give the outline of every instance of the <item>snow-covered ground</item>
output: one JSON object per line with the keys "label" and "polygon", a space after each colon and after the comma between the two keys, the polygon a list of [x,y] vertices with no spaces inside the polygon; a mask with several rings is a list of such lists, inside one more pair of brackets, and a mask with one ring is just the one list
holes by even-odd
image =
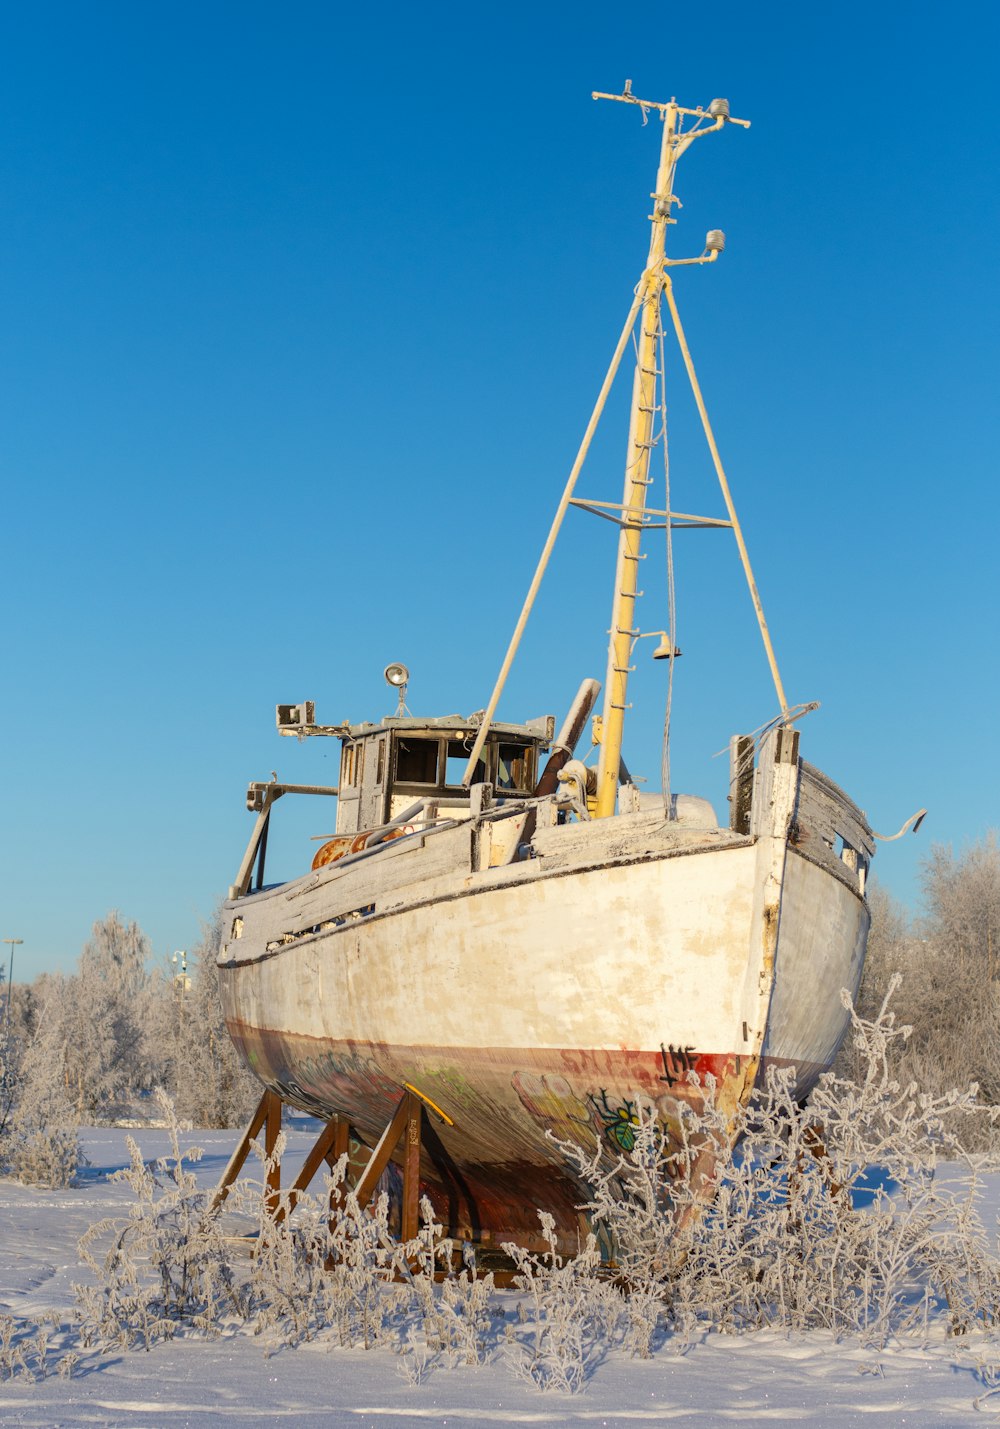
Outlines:
{"label": "snow-covered ground", "polygon": [[[511,1425],[627,1426],[660,1423],[675,1425],[804,1424],[840,1429],[877,1422],[939,1429],[983,1423],[1000,1413],[1000,1392],[990,1397],[991,1366],[1000,1374],[1000,1343],[977,1336],[950,1340],[940,1324],[925,1343],[908,1340],[877,1352],[821,1334],[708,1336],[681,1355],[663,1348],[648,1362],[613,1353],[594,1368],[583,1391],[574,1395],[544,1394],[516,1378],[503,1360],[475,1368],[432,1369],[418,1385],[408,1382],[400,1357],[387,1350],[349,1351],[315,1344],[270,1353],[260,1340],[243,1331],[215,1341],[189,1335],[144,1351],[83,1351],[72,1378],[49,1377],[34,1383],[22,1376],[0,1383],[0,1425],[7,1426],[219,1426],[290,1421],[328,1426]],[[36,1190],[0,1179],[0,1314],[37,1319],[52,1309],[68,1318],[73,1282],[84,1277],[75,1249],[80,1235],[95,1219],[126,1213],[132,1199],[128,1187],[108,1181],[108,1173],[127,1163],[124,1130],[94,1127],[81,1137],[89,1162],[75,1189],[59,1192]],[[237,1138],[231,1132],[198,1132],[187,1138],[206,1150],[197,1174],[206,1186],[216,1182]],[[292,1123],[284,1173],[293,1172],[312,1136],[309,1124]],[[133,1133],[148,1158],[167,1151],[167,1133],[145,1129]],[[1000,1177],[990,1191],[1000,1205]]]}

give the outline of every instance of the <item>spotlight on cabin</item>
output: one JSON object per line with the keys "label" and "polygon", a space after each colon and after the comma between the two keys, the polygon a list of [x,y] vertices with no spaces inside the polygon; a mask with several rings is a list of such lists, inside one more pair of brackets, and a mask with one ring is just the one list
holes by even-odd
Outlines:
{"label": "spotlight on cabin", "polygon": [[409,670],[403,663],[390,663],[384,669],[384,677],[390,686],[398,688],[407,684],[409,679]]}
{"label": "spotlight on cabin", "polygon": [[300,735],[307,731],[315,722],[315,703],[311,701],[305,701],[298,704],[276,705],[276,724],[280,734],[293,734]]}
{"label": "spotlight on cabin", "polygon": [[409,676],[409,670],[405,665],[399,662],[394,662],[386,666],[384,670],[384,677],[389,685],[397,689],[398,693],[398,704],[396,712],[396,717],[401,717],[407,713],[405,701]]}
{"label": "spotlight on cabin", "polygon": [[682,652],[679,648],[673,645],[668,635],[664,634],[658,645],[653,652],[652,658],[658,660],[677,658],[681,656]]}
{"label": "spotlight on cabin", "polygon": [[729,100],[722,98],[716,98],[709,104],[708,111],[710,117],[728,119],[730,116]]}
{"label": "spotlight on cabin", "polygon": [[705,245],[707,251],[721,254],[724,250],[726,241],[724,232],[720,230],[711,230],[706,234]]}

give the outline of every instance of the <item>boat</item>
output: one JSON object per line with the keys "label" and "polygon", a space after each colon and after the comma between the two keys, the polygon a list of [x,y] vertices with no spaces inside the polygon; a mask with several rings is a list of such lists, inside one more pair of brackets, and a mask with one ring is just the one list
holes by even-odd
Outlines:
{"label": "boat", "polygon": [[[725,99],[695,109],[639,99],[627,83],[622,94],[593,96],[634,106],[662,126],[647,259],[488,704],[467,717],[416,718],[406,707],[409,673],[401,663],[384,672],[399,696],[396,712],[374,723],[317,724],[314,701],[276,707],[280,735],[341,741],[338,786],[253,782],[247,795],[255,824],[225,908],[218,974],[227,1029],[246,1064],[280,1101],[323,1118],[345,1118],[359,1143],[374,1147],[407,1088],[441,1114],[420,1161],[420,1181],[451,1233],[479,1244],[539,1244],[539,1207],[553,1215],[561,1245],[576,1246],[587,1189],[558,1146],[560,1140],[612,1156],[630,1151],[645,1107],[678,1139],[681,1117],[710,1096],[734,1114],[769,1067],[789,1067],[801,1098],[833,1061],[849,1021],[841,990],[858,991],[870,924],[864,889],[876,837],[858,805],[800,754],[800,720],[814,705],[789,705],[740,524],[678,313],[671,270],[716,262],[726,245],[722,231],[711,230],[696,257],[667,256],[677,162],[697,140],[749,123],[732,117]],[[671,693],[676,659],[672,539],[685,528],[720,529],[734,536],[775,689],[775,706],[759,730],[731,740],[728,808],[722,821],[707,799],[671,792],[665,758],[663,792],[642,791],[622,758],[629,677],[638,640],[653,635]],[[498,721],[497,708],[558,534],[571,506],[619,526],[606,678],[584,678],[558,729],[553,715],[516,723]],[[673,328],[719,482],[723,509],[706,517],[673,509],[666,463],[662,506],[651,505],[652,453],[665,442],[662,345]],[[577,481],[616,374],[631,348],[635,366],[622,500],[578,497]],[[336,830],[292,882],[267,882],[267,836],[278,802],[291,796],[336,803]],[[647,633],[636,626],[640,543],[653,529],[666,533],[670,628]],[[590,753],[577,749],[593,715]]]}

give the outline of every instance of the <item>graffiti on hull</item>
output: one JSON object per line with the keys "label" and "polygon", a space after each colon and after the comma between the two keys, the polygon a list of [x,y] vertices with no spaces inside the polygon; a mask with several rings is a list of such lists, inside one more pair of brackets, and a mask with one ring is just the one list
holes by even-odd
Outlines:
{"label": "graffiti on hull", "polygon": [[[663,1042],[657,1059],[651,1054],[629,1060],[628,1066],[614,1067],[615,1054],[576,1054],[579,1064],[573,1068],[573,1081],[561,1074],[518,1071],[512,1075],[512,1085],[522,1105],[545,1132],[557,1140],[571,1142],[591,1152],[601,1146],[615,1154],[632,1152],[641,1121],[640,1108],[644,1103],[654,1109],[668,1135],[678,1130],[678,1101],[700,1101],[699,1053],[693,1045]],[[631,1081],[627,1093],[613,1089],[614,1073],[624,1071]],[[585,1090],[579,1084],[587,1076],[592,1079],[596,1069],[603,1080]]]}
{"label": "graffiti on hull", "polygon": [[689,1074],[697,1072],[698,1054],[693,1046],[689,1044],[682,1047],[670,1043],[669,1047],[661,1042],[661,1055],[663,1071],[658,1078],[672,1088],[679,1083],[688,1082]]}
{"label": "graffiti on hull", "polygon": [[609,1102],[607,1091],[603,1087],[598,1095],[590,1094],[589,1098],[599,1119],[605,1136],[612,1148],[629,1153],[635,1147],[636,1132],[640,1125],[637,1102],[630,1100],[621,1100],[615,1105]]}

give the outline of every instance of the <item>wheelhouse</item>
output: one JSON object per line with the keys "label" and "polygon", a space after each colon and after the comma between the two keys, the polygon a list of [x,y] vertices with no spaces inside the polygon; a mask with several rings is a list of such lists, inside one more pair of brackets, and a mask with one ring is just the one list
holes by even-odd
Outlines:
{"label": "wheelhouse", "polygon": [[522,725],[492,724],[469,788],[461,782],[480,725],[475,716],[422,719],[399,715],[385,718],[380,724],[325,726],[315,724],[313,702],[277,707],[277,725],[281,734],[336,736],[342,741],[339,786],[301,785],[253,782],[248,788],[247,806],[258,818],[229,897],[239,898],[265,887],[265,866],[270,818],[275,801],[289,794],[337,797],[335,853],[330,845],[317,856],[319,863],[359,853],[379,843],[415,816],[424,827],[437,821],[469,818],[474,808],[532,796],[538,781],[539,756],[551,749],[555,720],[549,715]]}
{"label": "wheelhouse", "polygon": [[[470,808],[470,791],[461,782],[479,725],[457,717],[432,720],[395,717],[384,719],[380,725],[351,727],[343,732],[336,830],[339,836],[374,829],[393,820],[417,801],[428,801],[448,810],[448,817],[458,817]],[[551,717],[526,726],[494,725],[477,764],[472,783],[491,785],[493,801],[530,796],[537,784],[539,755],[549,748],[553,734]]]}

